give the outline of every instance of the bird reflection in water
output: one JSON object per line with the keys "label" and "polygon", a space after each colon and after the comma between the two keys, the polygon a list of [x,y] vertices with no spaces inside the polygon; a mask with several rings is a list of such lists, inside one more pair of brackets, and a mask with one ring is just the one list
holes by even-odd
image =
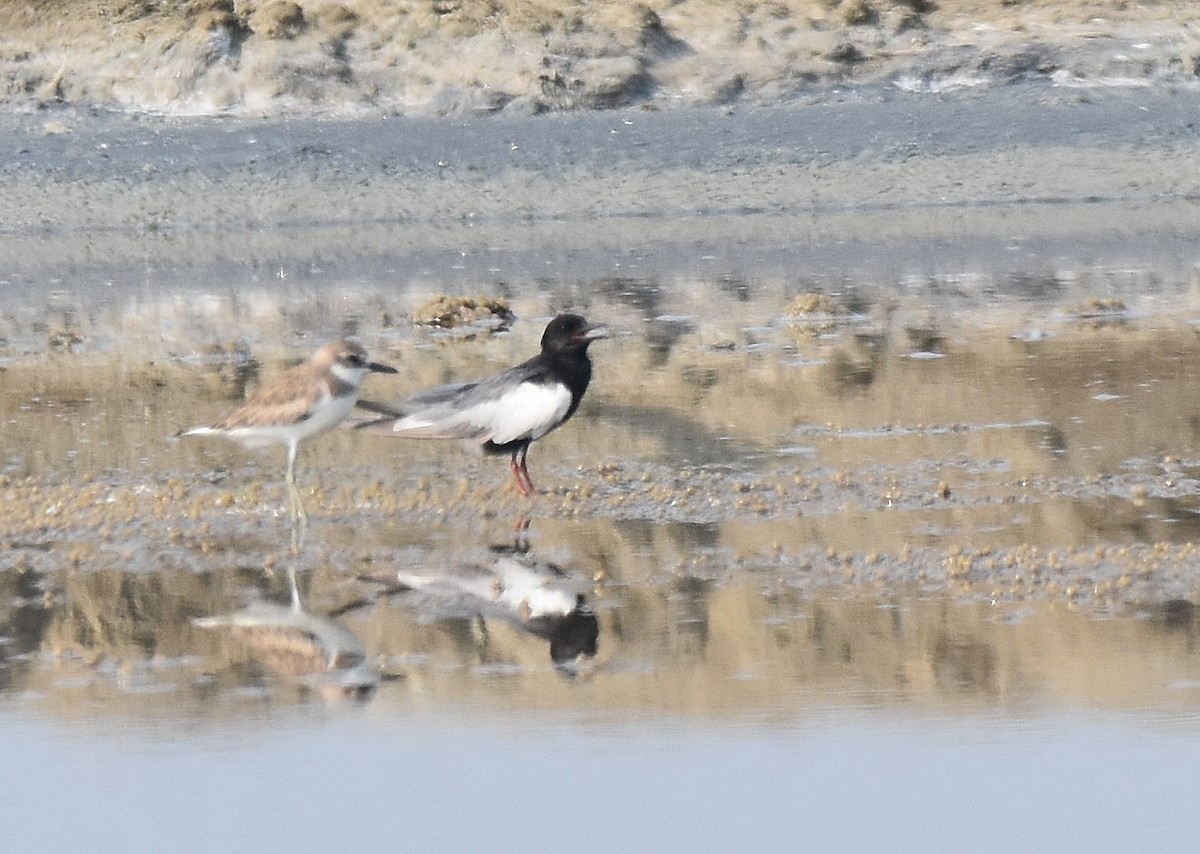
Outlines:
{"label": "bird reflection in water", "polygon": [[493,547],[491,563],[403,569],[397,573],[398,593],[408,591],[418,598],[412,604],[442,619],[467,617],[477,620],[480,636],[487,638],[487,620],[498,620],[548,642],[551,661],[565,675],[576,676],[584,664],[597,655],[599,623],[585,595],[586,580],[569,574],[553,563],[536,559],[514,547]]}
{"label": "bird reflection in water", "polygon": [[235,613],[194,619],[194,624],[203,628],[227,630],[248,648],[254,660],[273,673],[290,680],[328,699],[365,699],[372,696],[379,682],[379,675],[367,664],[365,648],[358,637],[335,621],[309,612],[303,608],[294,570],[288,569],[292,598],[290,606],[258,601]]}

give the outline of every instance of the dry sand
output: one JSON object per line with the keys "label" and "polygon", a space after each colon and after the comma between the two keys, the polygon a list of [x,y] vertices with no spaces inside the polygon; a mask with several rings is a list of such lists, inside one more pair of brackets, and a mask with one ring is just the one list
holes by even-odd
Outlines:
{"label": "dry sand", "polygon": [[35,4],[6,0],[0,4],[0,77],[6,84],[0,96],[15,108],[58,103],[183,115],[236,114],[446,114],[646,106],[779,103],[835,87],[884,83],[922,92],[1045,79],[1063,85],[1195,85],[1200,64],[1200,13],[1194,4],[1171,2],[941,0],[778,0],[769,3],[719,0],[655,0],[590,4],[565,0],[420,0],[396,3],[373,0],[190,0],[173,4],[144,0],[48,0]]}

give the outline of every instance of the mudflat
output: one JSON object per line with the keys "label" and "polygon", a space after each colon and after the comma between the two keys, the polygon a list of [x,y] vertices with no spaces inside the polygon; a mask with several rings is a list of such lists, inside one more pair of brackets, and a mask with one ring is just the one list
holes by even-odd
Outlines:
{"label": "mudflat", "polygon": [[[1195,382],[1200,109],[1188,11],[1164,2],[1126,10],[1113,4],[641,4],[634,19],[578,22],[581,6],[525,4],[543,16],[528,22],[498,3],[405,5],[416,34],[401,40],[381,5],[82,5],[66,27],[5,4],[9,109],[0,122],[0,415],[4,425],[0,499],[0,567],[22,656],[11,683],[44,687],[58,711],[71,708],[37,650],[103,677],[105,660],[158,684],[153,653],[179,661],[183,694],[211,697],[187,655],[202,648],[231,686],[245,680],[246,662],[192,617],[236,610],[252,592],[284,598],[283,569],[299,571],[310,608],[344,617],[378,662],[480,706],[497,700],[471,662],[509,662],[525,680],[508,701],[522,708],[593,703],[567,686],[523,626],[483,651],[463,640],[463,613],[435,632],[432,614],[391,588],[398,569],[478,563],[517,541],[584,582],[600,616],[600,666],[622,675],[597,692],[618,718],[636,706],[650,671],[669,672],[680,709],[794,713],[801,684],[830,692],[857,678],[866,695],[941,705],[1044,691],[1107,706],[1191,702],[1169,685],[1192,683],[1200,440]],[[530,453],[541,494],[528,502],[512,493],[504,465],[453,444],[414,445],[339,430],[301,454],[311,526],[304,554],[288,554],[279,456],[169,438],[216,415],[326,340],[352,334],[402,374],[370,381],[365,394],[393,401],[428,385],[485,375],[533,354],[544,319],[567,308],[608,324],[615,337],[595,346],[596,378],[577,417]],[[516,322],[438,330],[415,322],[428,299],[482,295],[508,303]],[[440,51],[442,76],[412,71]],[[447,39],[490,62],[462,63]],[[769,677],[740,694],[755,666]],[[807,672],[796,661],[837,662]]]}
{"label": "mudflat", "polygon": [[[263,263],[322,268],[355,280],[394,267],[393,278],[519,281],[549,275],[813,277],[959,275],[1052,275],[1058,268],[1149,265],[1186,279],[1195,232],[1197,94],[1169,89],[1073,90],[1035,83],[934,97],[875,87],[782,106],[588,112],[541,116],[444,119],[182,119],[90,112],[68,108],[0,117],[0,132],[11,155],[0,166],[7,191],[0,199],[0,258],[11,282],[38,283],[63,264],[118,265],[132,254],[155,268],[156,287],[194,284],[216,269],[222,277],[259,276]],[[90,288],[86,273],[71,287]]]}

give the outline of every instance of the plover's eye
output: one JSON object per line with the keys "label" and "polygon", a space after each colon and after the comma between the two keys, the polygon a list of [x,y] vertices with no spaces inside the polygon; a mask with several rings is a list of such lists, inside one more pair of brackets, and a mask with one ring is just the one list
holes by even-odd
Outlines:
{"label": "plover's eye", "polygon": [[363,356],[351,353],[345,357],[345,361],[352,366],[360,366],[364,364]]}

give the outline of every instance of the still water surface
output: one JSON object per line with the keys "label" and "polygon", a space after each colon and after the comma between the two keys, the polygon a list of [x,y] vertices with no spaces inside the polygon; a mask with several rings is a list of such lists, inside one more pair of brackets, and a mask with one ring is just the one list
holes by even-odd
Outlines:
{"label": "still water surface", "polygon": [[457,850],[480,847],[516,852],[564,843],[581,851],[815,847],[824,850],[869,851],[1138,850],[1149,839],[1176,851],[1186,849],[1199,828],[1188,803],[1197,783],[1195,726],[1092,713],[1058,711],[1026,718],[984,715],[945,717],[832,708],[814,719],[783,726],[727,725],[672,719],[592,720],[525,714],[498,716],[452,709],[418,712],[394,708],[382,701],[360,709],[266,713],[260,726],[197,730],[183,721],[164,725],[82,723],[67,730],[8,707],[0,740],[10,768],[0,785],[10,816],[5,840],[12,850],[174,850],[178,851]]}

